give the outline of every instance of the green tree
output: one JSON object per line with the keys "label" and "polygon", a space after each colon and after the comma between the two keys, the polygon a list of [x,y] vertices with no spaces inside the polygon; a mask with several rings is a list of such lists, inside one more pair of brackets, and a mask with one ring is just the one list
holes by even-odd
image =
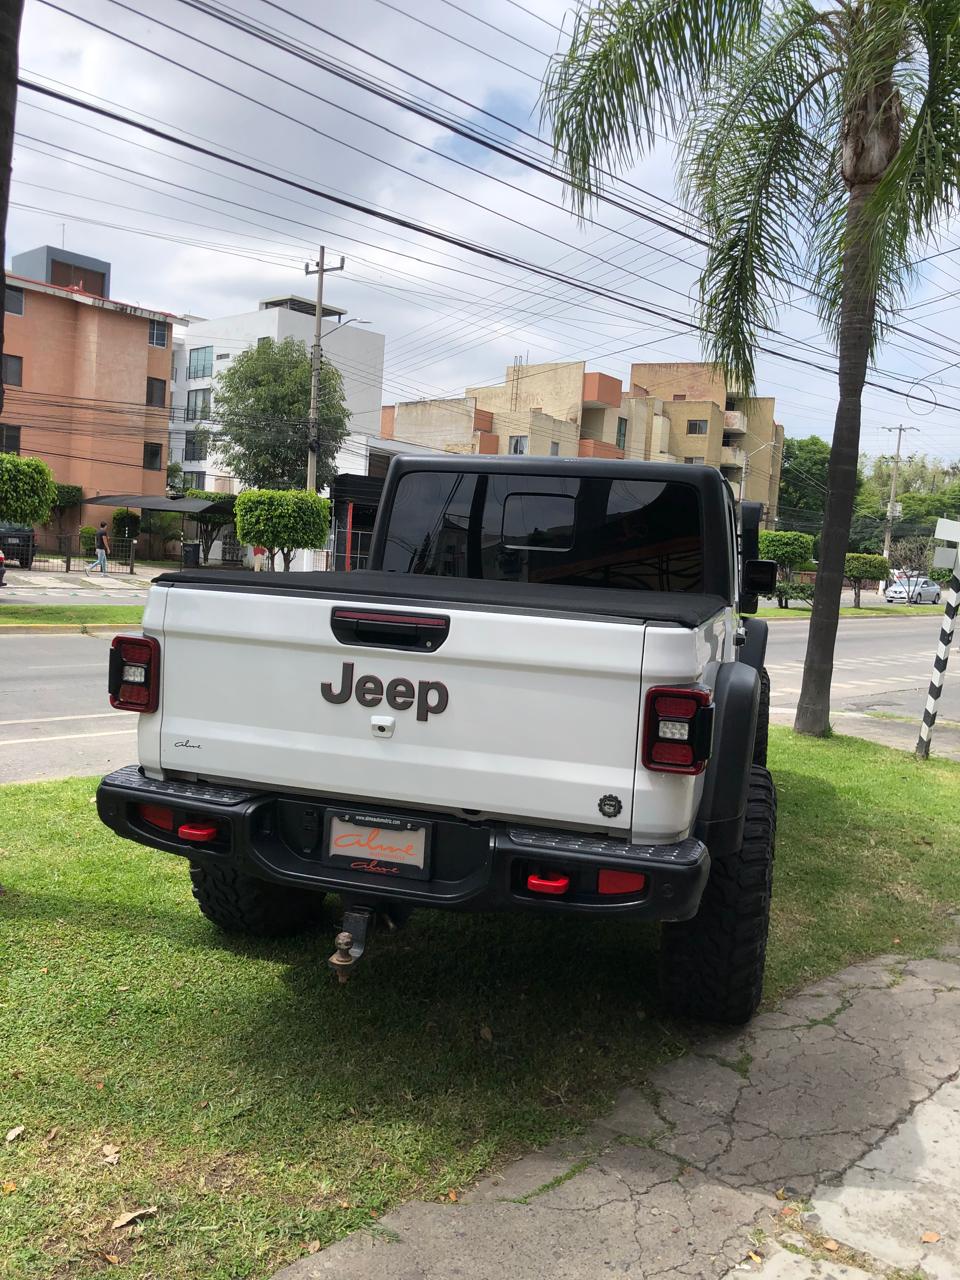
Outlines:
{"label": "green tree", "polygon": [[213,545],[225,530],[233,524],[234,514],[235,495],[212,492],[196,489],[189,489],[186,494],[186,498],[203,499],[217,502],[217,509],[201,513],[194,518],[197,525],[203,563],[208,563]]}
{"label": "green tree", "polygon": [[[277,344],[270,338],[241,353],[217,378],[214,414],[219,425],[215,450],[244,486],[254,489],[277,490],[305,488],[308,456],[312,432],[309,420],[311,364],[304,342],[288,338]],[[332,364],[324,361],[319,372],[318,415],[315,443],[317,455],[317,487],[327,487],[335,477],[334,458],[347,432],[349,417],[340,374]]]}
{"label": "green tree", "polygon": [[851,582],[854,592],[854,607],[861,608],[861,590],[864,581],[885,582],[889,574],[889,561],[880,555],[849,553],[845,556],[844,569],[844,577]]}
{"label": "green tree", "polygon": [[775,561],[783,575],[789,578],[793,570],[811,559],[814,539],[812,535],[795,531],[761,531],[759,537],[759,548],[761,558]]}
{"label": "green tree", "polygon": [[56,495],[51,507],[51,515],[56,519],[58,530],[61,534],[63,518],[67,510],[80,505],[82,501],[82,489],[79,485],[55,483]]}
{"label": "green tree", "polygon": [[329,528],[330,505],[328,500],[302,490],[285,491],[245,490],[236,497],[235,520],[240,542],[267,547],[273,565],[277,551],[282,553],[285,571],[289,571],[293,554],[298,549],[323,547]]}
{"label": "green tree", "polygon": [[0,453],[0,522],[27,525],[43,524],[48,520],[57,496],[57,488],[50,469],[45,462],[37,458],[22,458],[14,454]]}
{"label": "green tree", "polygon": [[829,733],[829,698],[843,575],[856,487],[862,394],[869,361],[908,289],[912,264],[933,231],[952,214],[960,181],[960,34],[957,0],[785,0],[774,6],[759,0],[602,0],[577,12],[568,51],[549,65],[544,88],[544,109],[552,118],[554,147],[570,175],[579,211],[598,193],[607,166],[628,164],[649,146],[664,117],[679,129],[683,194],[704,226],[710,244],[701,277],[699,313],[708,353],[741,392],[755,387],[755,348],[795,281],[814,292],[822,320],[835,339],[839,369],[839,394],[828,473],[821,555],[795,728],[812,735]]}
{"label": "green tree", "polygon": [[184,478],[184,469],[181,463],[176,461],[172,461],[167,463],[166,474],[166,485],[169,492],[176,495],[183,494]]}
{"label": "green tree", "polygon": [[820,436],[812,435],[805,438],[788,438],[784,441],[777,515],[786,523],[807,521],[819,524],[823,519],[830,451],[830,446]]}
{"label": "green tree", "polygon": [[133,539],[139,536],[141,521],[140,515],[125,507],[115,509],[112,515],[112,531],[115,538],[122,539]]}
{"label": "green tree", "polygon": [[793,571],[809,561],[812,555],[814,540],[812,535],[797,531],[761,531],[759,537],[759,550],[762,558],[775,561],[779,570],[776,593],[779,608],[788,608],[791,599],[812,599],[812,593],[792,584]]}

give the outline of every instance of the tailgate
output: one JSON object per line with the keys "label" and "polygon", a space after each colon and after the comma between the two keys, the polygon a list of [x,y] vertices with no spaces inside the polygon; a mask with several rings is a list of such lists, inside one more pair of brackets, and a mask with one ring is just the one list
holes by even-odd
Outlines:
{"label": "tailgate", "polygon": [[[163,625],[162,692],[159,755],[162,769],[375,801],[552,821],[574,826],[629,830],[632,816],[645,626],[638,622],[441,606],[414,608],[308,596],[178,587],[167,590]],[[435,653],[340,643],[331,630],[332,611],[339,608],[449,617],[449,634]],[[604,796],[617,796],[623,808],[616,816],[602,817],[598,806]],[[394,706],[376,695],[393,681]]]}

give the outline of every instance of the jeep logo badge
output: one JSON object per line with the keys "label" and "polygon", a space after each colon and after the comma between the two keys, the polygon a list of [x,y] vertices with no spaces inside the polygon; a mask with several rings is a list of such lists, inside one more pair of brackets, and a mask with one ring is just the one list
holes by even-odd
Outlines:
{"label": "jeep logo badge", "polygon": [[376,707],[384,701],[394,710],[406,710],[416,704],[416,720],[425,722],[431,714],[441,714],[448,706],[449,698],[447,687],[443,683],[434,681],[419,681],[416,685],[410,680],[403,678],[391,679],[384,688],[383,680],[374,675],[366,675],[357,679],[354,687],[354,663],[343,662],[339,688],[335,690],[332,682],[321,683],[321,693],[325,701],[334,704],[345,704],[354,693],[359,705],[368,708]]}

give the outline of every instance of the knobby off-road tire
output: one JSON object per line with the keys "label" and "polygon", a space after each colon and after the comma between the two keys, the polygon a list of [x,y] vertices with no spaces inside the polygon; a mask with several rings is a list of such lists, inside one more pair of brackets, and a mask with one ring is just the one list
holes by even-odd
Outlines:
{"label": "knobby off-road tire", "polygon": [[769,920],[776,824],[776,792],[768,770],[755,766],[751,770],[743,842],[739,850],[713,857],[710,874],[697,916],[691,920],[662,926],[660,953],[661,990],[671,1012],[701,1020],[736,1025],[747,1023],[757,1009],[761,996]]}
{"label": "knobby off-road tire", "polygon": [[760,692],[753,759],[753,764],[766,768],[767,758],[770,705],[771,683],[767,670],[764,666],[760,671]]}
{"label": "knobby off-road tire", "polygon": [[323,894],[292,889],[242,874],[230,867],[218,867],[191,863],[192,892],[203,914],[223,931],[267,938],[279,938],[302,931],[315,921],[323,898]]}

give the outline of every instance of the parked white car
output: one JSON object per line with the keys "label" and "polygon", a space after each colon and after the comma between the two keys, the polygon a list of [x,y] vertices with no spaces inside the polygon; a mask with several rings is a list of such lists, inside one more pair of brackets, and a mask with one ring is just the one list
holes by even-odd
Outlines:
{"label": "parked white car", "polygon": [[929,603],[936,604],[940,602],[941,594],[941,585],[924,576],[917,577],[903,577],[889,585],[885,593],[885,598],[888,603]]}

